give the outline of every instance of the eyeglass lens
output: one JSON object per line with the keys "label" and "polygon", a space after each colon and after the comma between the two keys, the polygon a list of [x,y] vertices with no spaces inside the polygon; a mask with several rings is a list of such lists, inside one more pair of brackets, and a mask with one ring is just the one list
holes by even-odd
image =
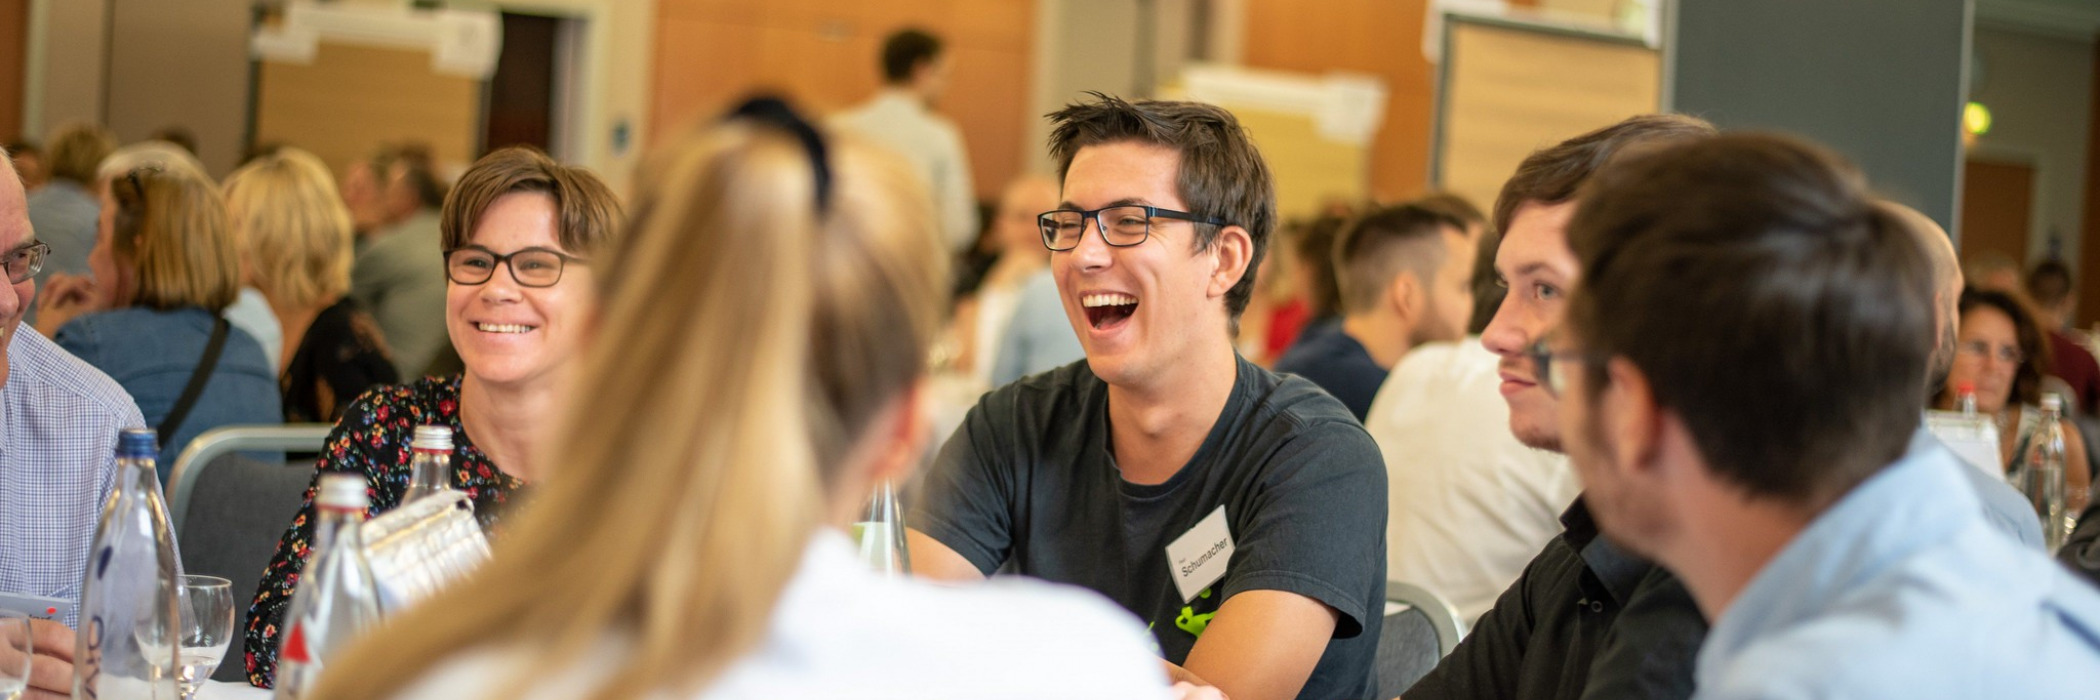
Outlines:
{"label": "eyeglass lens", "polygon": [[550,251],[532,249],[522,250],[502,257],[478,249],[463,249],[454,252],[448,259],[448,277],[460,284],[482,284],[490,279],[499,263],[507,265],[514,280],[521,285],[533,287],[551,286],[559,281],[562,273],[563,261],[559,255]]}
{"label": "eyeglass lens", "polygon": [[[1101,227],[1107,240],[1111,245],[1124,246],[1135,245],[1144,241],[1148,237],[1150,221],[1145,208],[1141,206],[1109,207],[1096,213],[1096,225]],[[1043,214],[1039,220],[1046,246],[1054,250],[1067,250],[1076,247],[1085,230],[1086,212],[1061,210]]]}

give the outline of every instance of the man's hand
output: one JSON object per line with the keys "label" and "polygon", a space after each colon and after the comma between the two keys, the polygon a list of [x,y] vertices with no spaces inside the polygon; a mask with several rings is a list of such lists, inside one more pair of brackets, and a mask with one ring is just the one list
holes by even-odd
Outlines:
{"label": "man's hand", "polygon": [[77,316],[96,310],[98,296],[94,280],[87,277],[55,273],[42,287],[38,296],[38,315],[35,327],[38,332],[48,338],[54,336],[57,330]]}
{"label": "man's hand", "polygon": [[31,618],[30,625],[33,654],[25,700],[68,700],[71,696],[74,666],[75,631],[58,622]]}

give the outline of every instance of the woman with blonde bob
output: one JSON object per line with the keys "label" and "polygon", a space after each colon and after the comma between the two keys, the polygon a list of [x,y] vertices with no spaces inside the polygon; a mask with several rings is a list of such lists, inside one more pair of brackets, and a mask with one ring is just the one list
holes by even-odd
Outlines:
{"label": "woman with blonde bob", "polygon": [[[133,397],[150,426],[161,430],[160,477],[165,484],[176,456],[196,435],[222,425],[276,423],[282,420],[273,371],[258,341],[220,316],[238,295],[238,253],[219,188],[199,171],[178,162],[146,161],[103,181],[96,242],[87,260],[92,277],[55,276],[43,291],[36,327],[61,347],[115,379]],[[194,394],[189,391],[194,376],[206,378]]]}
{"label": "woman with blonde bob", "polygon": [[671,143],[645,166],[631,231],[601,276],[603,306],[566,419],[543,454],[564,466],[484,567],[331,662],[315,698],[411,698],[1167,698],[1165,675],[1133,620],[1091,594],[1016,581],[952,590],[879,577],[864,567],[843,532],[880,481],[903,477],[922,449],[921,384],[929,345],[938,328],[945,276],[929,200],[902,164],[857,143],[831,141],[773,100],[749,104],[736,119]]}
{"label": "woman with blonde bob", "polygon": [[278,321],[282,332],[281,355],[270,359],[278,372],[286,422],[333,422],[351,400],[372,386],[396,383],[399,379],[375,321],[348,298],[353,234],[349,214],[325,164],[308,152],[287,148],[249,162],[226,179],[224,188],[233,225],[243,244],[243,268],[249,281],[260,290]]}

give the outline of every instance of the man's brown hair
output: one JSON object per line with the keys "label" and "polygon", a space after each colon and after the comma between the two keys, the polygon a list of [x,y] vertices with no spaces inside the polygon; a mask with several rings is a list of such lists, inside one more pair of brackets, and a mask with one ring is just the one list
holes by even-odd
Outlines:
{"label": "man's brown hair", "polygon": [[1553,205],[1572,200],[1584,182],[1629,146],[1652,147],[1681,140],[1711,136],[1718,133],[1712,124],[1694,117],[1669,114],[1646,114],[1631,117],[1610,126],[1595,130],[1534,152],[1524,159],[1503,186],[1495,202],[1492,223],[1495,231],[1506,233],[1516,212],[1527,204]]}
{"label": "man's brown hair", "polygon": [[[1247,132],[1230,112],[1214,105],[1183,101],[1129,101],[1092,91],[1092,100],[1072,104],[1048,116],[1054,125],[1049,144],[1061,184],[1077,152],[1085,147],[1123,142],[1139,142],[1173,149],[1179,153],[1177,192],[1193,215],[1218,219],[1248,231],[1253,251],[1242,278],[1228,292],[1224,301],[1234,326],[1251,298],[1257,271],[1277,221],[1273,179],[1269,168]],[[1222,228],[1196,222],[1197,252],[1211,247]]]}
{"label": "man's brown hair", "polygon": [[1603,358],[1626,358],[1646,376],[1657,403],[1683,420],[1712,472],[1752,494],[1820,508],[1902,455],[1918,423],[1917,379],[1925,374],[1934,332],[1931,263],[1902,223],[1872,200],[1858,171],[1822,148],[1779,135],[1739,134],[1701,139],[1634,154],[1597,173],[1569,226],[1570,246],[1580,262],[1583,282],[1571,298],[1568,329],[1589,362],[1592,384],[1604,383]]}
{"label": "man's brown hair", "polygon": [[516,146],[499,149],[481,158],[464,173],[445,200],[441,220],[442,241],[447,252],[469,245],[482,215],[497,199],[514,192],[538,192],[548,195],[555,204],[558,242],[568,253],[588,258],[613,236],[621,222],[620,204],[606,185],[585,168],[562,165],[535,148]]}

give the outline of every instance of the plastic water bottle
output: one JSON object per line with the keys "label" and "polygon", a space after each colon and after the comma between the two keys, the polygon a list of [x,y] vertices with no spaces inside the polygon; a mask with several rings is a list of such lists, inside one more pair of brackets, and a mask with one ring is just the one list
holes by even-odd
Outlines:
{"label": "plastic water bottle", "polygon": [[855,536],[862,559],[875,571],[888,576],[900,577],[908,575],[910,570],[908,549],[905,543],[905,527],[893,483],[885,480],[878,487],[859,521],[855,525]]}
{"label": "plastic water bottle", "polygon": [[359,533],[369,503],[363,476],[351,474],[328,474],[321,477],[316,498],[318,521],[314,529],[314,544],[289,608],[277,658],[274,697],[278,700],[292,700],[310,695],[328,657],[349,645],[363,631],[379,622],[378,594]]}
{"label": "plastic water bottle", "polygon": [[408,489],[400,500],[400,504],[406,504],[424,497],[440,493],[450,488],[451,474],[451,457],[454,446],[452,430],[448,427],[428,425],[420,425],[415,428],[412,443],[411,476]]}
{"label": "plastic water bottle", "polygon": [[118,435],[116,486],[104,505],[84,577],[77,640],[72,696],[81,700],[178,698],[177,669],[180,581],[172,531],[156,474],[156,461],[159,450],[155,431],[128,427]]}
{"label": "plastic water bottle", "polygon": [[2061,396],[2046,393],[2042,398],[2038,424],[2028,439],[2026,451],[2021,457],[2020,467],[2012,481],[2013,485],[2029,498],[2041,520],[2045,549],[2052,553],[2059,548],[2070,532],[2072,515],[2067,513],[2065,469],[2065,441],[2061,426]]}
{"label": "plastic water bottle", "polygon": [[1973,383],[1963,383],[1956,386],[1956,409],[1963,417],[1974,418],[1977,414],[1977,405],[1975,389]]}

